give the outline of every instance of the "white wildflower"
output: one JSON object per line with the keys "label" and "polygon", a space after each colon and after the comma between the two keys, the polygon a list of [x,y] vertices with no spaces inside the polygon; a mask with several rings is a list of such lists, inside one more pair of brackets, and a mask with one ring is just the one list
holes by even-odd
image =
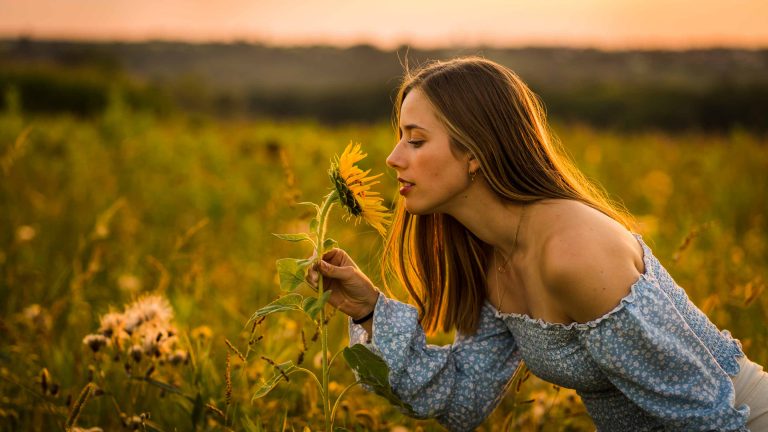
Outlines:
{"label": "white wildflower", "polygon": [[109,339],[104,336],[105,335],[99,334],[89,334],[83,339],[83,343],[89,347],[93,352],[98,352],[101,348],[109,344]]}
{"label": "white wildflower", "polygon": [[138,327],[146,322],[154,320],[160,323],[169,324],[173,316],[173,311],[168,301],[163,297],[156,295],[149,295],[141,298],[129,306],[124,313],[124,326],[125,330],[131,333]]}
{"label": "white wildflower", "polygon": [[114,312],[110,312],[102,316],[100,320],[100,326],[98,332],[102,334],[107,337],[111,337],[115,335],[119,334],[120,330],[122,327],[124,318],[122,314]]}

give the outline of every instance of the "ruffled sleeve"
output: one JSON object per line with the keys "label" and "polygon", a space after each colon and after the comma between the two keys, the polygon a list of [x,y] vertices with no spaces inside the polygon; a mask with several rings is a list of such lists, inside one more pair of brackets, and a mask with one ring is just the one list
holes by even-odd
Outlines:
{"label": "ruffled sleeve", "polygon": [[368,334],[362,327],[349,321],[350,345],[361,343],[383,358],[390,370],[390,385],[397,396],[412,407],[417,418],[434,418],[449,429],[458,431],[471,430],[480,424],[499,403],[510,380],[520,361],[519,351],[514,338],[502,320],[498,319],[487,305],[483,305],[478,332],[473,335],[457,334],[453,344],[445,346],[427,345],[424,332],[418,321],[418,314],[414,307],[392,299],[380,294],[375,309],[371,342],[367,344]]}
{"label": "ruffled sleeve", "polygon": [[[581,342],[606,376],[627,398],[660,421],[668,430],[693,430],[748,431],[745,426],[749,411],[747,406],[734,407],[735,395],[732,381],[713,355],[691,329],[654,277],[644,274],[632,287],[631,293],[610,313],[588,326],[584,326],[579,334]],[[610,417],[610,413],[591,413],[594,418]],[[600,409],[599,405],[588,409]]]}

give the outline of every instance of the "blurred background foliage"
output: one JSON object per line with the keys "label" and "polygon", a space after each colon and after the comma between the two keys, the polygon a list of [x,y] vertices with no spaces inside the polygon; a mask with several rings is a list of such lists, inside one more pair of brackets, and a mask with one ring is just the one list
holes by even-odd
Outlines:
{"label": "blurred background foliage", "polygon": [[0,83],[18,88],[23,109],[29,112],[73,112],[82,115],[99,114],[107,104],[108,88],[119,87],[129,106],[163,112],[176,108],[224,117],[314,118],[327,123],[337,124],[352,121],[383,121],[391,115],[391,100],[405,64],[417,65],[429,59],[449,58],[459,55],[481,55],[514,69],[545,101],[552,118],[626,130],[653,128],[673,131],[693,129],[724,132],[735,126],[765,132],[768,127],[764,110],[768,102],[768,50],[706,49],[683,51],[611,51],[559,48],[459,48],[427,50],[401,48],[389,52],[365,45],[342,48],[322,46],[288,48],[249,44],[198,44],[163,42],[126,43],[43,41],[22,38],[0,41]]}
{"label": "blurred background foliage", "polygon": [[[19,40],[0,41],[0,86],[3,97],[0,125],[0,430],[49,430],[65,427],[87,382],[96,385],[75,422],[82,427],[198,430],[318,429],[322,423],[316,386],[297,376],[264,399],[250,400],[255,386],[274,372],[263,356],[278,362],[298,359],[302,331],[308,340],[315,328],[289,316],[271,317],[254,330],[260,337],[246,363],[224,341],[246,353],[252,329],[244,327],[250,314],[279,295],[274,260],[309,252],[273,238],[270,233],[306,231],[311,213],[296,202],[317,201],[328,191],[327,164],[351,140],[364,143],[367,167],[381,172],[394,138],[388,119],[403,56],[365,46],[348,48],[273,48],[245,44],[197,45],[167,43],[106,44]],[[768,264],[768,159],[766,125],[768,51],[612,52],[558,49],[408,51],[410,61],[480,53],[514,68],[543,98],[561,142],[586,174],[599,182],[637,217],[639,230],[662,263],[713,321],[740,338],[750,359],[768,365],[768,297],[764,294]],[[190,361],[179,364],[92,351],[82,339],[98,329],[100,317],[149,293],[167,297],[174,311],[174,329]],[[576,394],[522,374],[481,430],[591,430],[591,424]],[[441,430],[435,422],[407,419],[378,398],[357,388],[348,393],[336,424],[354,430]],[[371,228],[332,223],[330,233],[374,279],[378,279],[379,238]],[[336,315],[330,322],[332,352],[346,345],[346,320]],[[355,379],[340,361],[334,367],[331,393],[336,394]],[[389,204],[396,195],[395,174],[386,170],[382,187]],[[319,343],[310,344],[304,366],[319,369]],[[437,334],[429,341],[450,344],[452,334]]]}

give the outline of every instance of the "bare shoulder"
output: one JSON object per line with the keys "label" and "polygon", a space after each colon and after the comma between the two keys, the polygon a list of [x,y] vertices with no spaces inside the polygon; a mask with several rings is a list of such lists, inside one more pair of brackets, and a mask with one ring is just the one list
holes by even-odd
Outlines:
{"label": "bare shoulder", "polygon": [[613,309],[629,292],[632,285],[644,270],[642,248],[632,234],[621,224],[599,211],[579,202],[566,200],[554,200],[543,203],[537,208],[539,239],[537,243],[540,277],[545,288],[561,309],[574,321],[585,322],[598,318]]}

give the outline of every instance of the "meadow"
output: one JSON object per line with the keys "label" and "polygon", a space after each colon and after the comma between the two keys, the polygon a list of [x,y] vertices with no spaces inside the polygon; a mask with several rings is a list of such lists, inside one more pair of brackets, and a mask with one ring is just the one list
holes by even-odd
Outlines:
{"label": "meadow", "polygon": [[[321,430],[323,423],[316,382],[296,374],[263,398],[251,398],[261,383],[277,374],[271,363],[302,358],[304,368],[318,370],[320,343],[310,341],[316,327],[296,314],[272,315],[257,325],[248,324],[252,313],[280,296],[274,260],[287,256],[309,256],[306,245],[278,241],[271,233],[306,232],[312,212],[299,201],[319,201],[331,188],[327,173],[330,159],[350,141],[361,142],[369,155],[362,166],[384,173],[381,189],[390,205],[397,192],[395,174],[385,169],[384,160],[394,140],[388,124],[350,124],[331,127],[313,121],[225,120],[181,114],[159,116],[131,109],[114,95],[104,111],[88,118],[63,115],[25,116],[10,95],[0,122],[0,430],[55,430],[67,427],[148,430]],[[741,341],[749,358],[768,365],[768,297],[765,293],[768,254],[768,138],[738,129],[723,133],[637,131],[621,133],[575,124],[554,124],[554,130],[579,167],[637,216],[638,230],[676,280],[719,327],[728,329]],[[594,429],[575,393],[554,387],[522,372],[481,430],[578,431]],[[96,353],[85,338],[99,329],[103,315],[133,311],[131,303],[150,294],[166,300],[153,306],[167,315],[152,352],[146,349],[138,355],[127,346],[101,345]],[[354,386],[342,399],[335,425],[350,430],[443,430],[435,421],[408,419],[381,398]],[[380,237],[371,227],[344,222],[337,208],[328,231],[378,284]],[[332,354],[347,346],[346,318],[331,312],[329,347]],[[333,364],[330,394],[337,395],[355,378],[341,359]],[[450,343],[452,334],[432,335],[432,343]],[[406,298],[396,287],[392,295]]]}

